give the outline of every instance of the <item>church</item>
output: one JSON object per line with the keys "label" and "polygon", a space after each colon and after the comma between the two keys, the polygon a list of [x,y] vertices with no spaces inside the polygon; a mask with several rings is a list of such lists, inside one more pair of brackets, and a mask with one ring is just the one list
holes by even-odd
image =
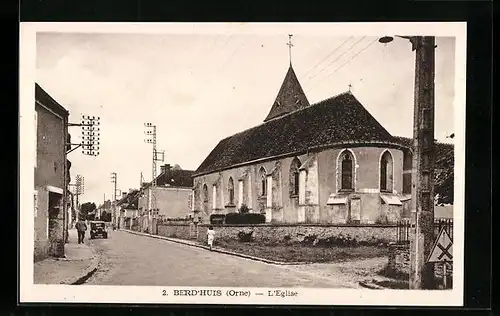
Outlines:
{"label": "church", "polygon": [[289,68],[276,98],[263,122],[259,125],[223,139],[209,154],[193,174],[193,188],[194,192],[193,211],[207,223],[211,214],[225,214],[239,211],[243,204],[252,212],[265,214],[268,223],[386,224],[410,217],[411,181],[411,167],[412,161],[410,145],[399,137],[392,136],[363,106],[350,91],[338,95],[314,104],[310,104],[290,63]]}

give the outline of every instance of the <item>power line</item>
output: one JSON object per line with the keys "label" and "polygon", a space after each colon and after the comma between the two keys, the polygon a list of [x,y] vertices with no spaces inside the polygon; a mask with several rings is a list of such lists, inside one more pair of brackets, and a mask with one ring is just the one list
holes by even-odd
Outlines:
{"label": "power line", "polygon": [[335,63],[338,60],[353,48],[365,38],[367,37],[365,36],[363,36],[363,37],[348,48],[345,52],[338,56],[338,57],[325,67],[318,73],[310,78],[309,79],[311,80],[318,76],[319,75],[325,70]]}
{"label": "power line", "polygon": [[[377,41],[377,39],[374,39],[373,41],[369,43],[369,44],[359,51],[344,63],[333,71],[326,75],[323,79],[330,77],[330,76],[338,71],[346,65],[352,60],[365,51]],[[310,90],[316,85],[314,85],[308,90]]]}
{"label": "power line", "polygon": [[[239,50],[247,44],[245,43],[241,43],[241,44],[233,46],[229,53],[227,58],[219,64],[216,67],[216,71],[214,71],[215,74],[219,74],[224,67],[228,62],[236,53]],[[204,80],[202,88],[199,91],[198,96],[202,96],[207,89],[213,84],[214,80],[210,78],[206,78],[208,79]],[[221,48],[221,49],[225,47],[228,43],[233,35],[232,33]]]}
{"label": "power line", "polygon": [[223,48],[228,44],[231,39],[233,35],[233,33],[232,33],[228,36],[227,40],[226,40],[221,48]]}
{"label": "power line", "polygon": [[374,39],[373,41],[360,51],[351,58],[348,60],[334,71],[335,72],[337,71],[347,64],[353,59],[365,51],[377,41],[377,39]]}
{"label": "power line", "polygon": [[209,47],[208,51],[212,51],[213,49],[217,44],[217,43],[219,40],[221,36],[222,35],[217,35],[215,39],[210,46],[210,49]]}
{"label": "power line", "polygon": [[324,61],[334,54],[334,53],[349,41],[349,40],[354,37],[352,36],[348,38],[345,41],[339,45],[330,53],[324,58],[321,60],[314,66],[307,71],[304,75],[305,77],[308,74],[318,66]]}

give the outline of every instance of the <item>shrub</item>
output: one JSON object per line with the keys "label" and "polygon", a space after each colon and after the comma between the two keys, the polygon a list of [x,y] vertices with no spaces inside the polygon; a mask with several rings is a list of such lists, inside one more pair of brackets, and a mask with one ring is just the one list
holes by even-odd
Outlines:
{"label": "shrub", "polygon": [[253,239],[253,231],[247,232],[242,231],[238,232],[238,238],[240,242],[251,242]]}
{"label": "shrub", "polygon": [[317,239],[317,236],[315,235],[307,235],[306,237],[305,235],[303,242],[302,240],[302,244],[307,245],[314,245]]}
{"label": "shrub", "polygon": [[242,204],[240,207],[239,212],[242,214],[247,214],[249,213],[249,209],[247,205],[246,204]]}
{"label": "shrub", "polygon": [[226,215],[222,214],[213,214],[211,215],[210,216],[210,223],[216,225],[220,225],[224,224],[225,219]]}
{"label": "shrub", "polygon": [[228,224],[260,224],[265,223],[265,215],[261,214],[251,213],[228,213],[225,217],[225,223]]}

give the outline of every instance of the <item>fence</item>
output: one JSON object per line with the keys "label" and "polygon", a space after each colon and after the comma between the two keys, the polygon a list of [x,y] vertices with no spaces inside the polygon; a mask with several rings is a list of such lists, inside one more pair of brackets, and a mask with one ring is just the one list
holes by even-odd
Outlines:
{"label": "fence", "polygon": [[435,219],[434,223],[435,233],[436,238],[437,236],[443,227],[450,237],[450,238],[453,242],[453,219]]}
{"label": "fence", "polygon": [[415,226],[411,224],[410,219],[404,219],[399,221],[398,220],[396,233],[397,237],[397,242],[398,244],[402,244],[409,243],[410,231],[410,229]]}
{"label": "fence", "polygon": [[[415,232],[410,231],[415,228],[415,224],[411,223],[410,219],[406,219],[398,221],[397,226],[397,231],[396,235],[397,243],[402,244],[409,243],[411,234]],[[434,233],[436,238],[443,227],[449,235],[452,241],[453,239],[453,219],[445,219],[442,218],[434,220]]]}

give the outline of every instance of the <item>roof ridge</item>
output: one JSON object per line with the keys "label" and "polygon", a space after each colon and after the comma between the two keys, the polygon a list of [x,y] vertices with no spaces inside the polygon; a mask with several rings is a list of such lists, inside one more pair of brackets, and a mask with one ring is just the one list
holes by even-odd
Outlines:
{"label": "roof ridge", "polygon": [[322,100],[314,103],[310,105],[311,107],[325,102],[330,101],[337,98],[338,97],[345,95],[351,95],[356,99],[352,92],[348,91],[344,91],[344,92],[339,93],[335,95]]}
{"label": "roof ridge", "polygon": [[[309,106],[304,107],[296,110],[295,111],[286,113],[280,116],[275,117],[265,121],[261,122],[258,124],[244,130],[235,133],[224,138],[219,141],[219,143],[234,136],[247,132],[251,130],[265,125],[271,122],[296,114],[300,113],[305,110],[307,110],[317,105],[322,105],[322,102],[323,103],[337,99],[337,98],[345,95],[349,95],[353,96],[355,100],[359,102],[353,94],[349,91],[344,91],[346,92],[343,92],[328,98],[309,105]],[[367,111],[366,108],[362,107]]]}

